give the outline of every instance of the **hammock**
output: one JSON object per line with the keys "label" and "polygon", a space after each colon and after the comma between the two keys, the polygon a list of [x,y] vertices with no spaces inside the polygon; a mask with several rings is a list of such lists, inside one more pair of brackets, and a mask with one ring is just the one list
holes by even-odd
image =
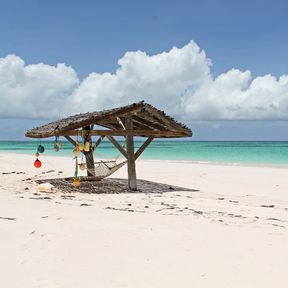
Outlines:
{"label": "hammock", "polygon": [[[127,163],[127,161],[124,161],[117,164],[116,161],[117,160],[111,160],[109,161],[104,161],[94,162],[95,166],[95,177],[102,179],[107,177],[113,174],[114,173]],[[86,167],[87,170],[87,165],[85,165]],[[78,166],[80,165],[82,164],[78,164]]]}

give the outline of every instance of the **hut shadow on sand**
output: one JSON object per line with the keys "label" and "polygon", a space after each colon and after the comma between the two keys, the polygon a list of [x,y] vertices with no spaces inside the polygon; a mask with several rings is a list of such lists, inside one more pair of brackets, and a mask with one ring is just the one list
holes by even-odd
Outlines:
{"label": "hut shadow on sand", "polygon": [[137,191],[132,191],[129,188],[128,180],[120,178],[107,178],[100,181],[81,181],[81,185],[79,187],[75,187],[71,185],[72,178],[61,178],[47,179],[37,180],[36,182],[40,184],[47,182],[51,183],[57,189],[67,193],[76,193],[103,194],[109,194],[132,193],[156,193],[177,192],[181,191],[192,192],[196,192],[200,190],[191,189],[167,184],[138,179],[137,182],[138,187]]}

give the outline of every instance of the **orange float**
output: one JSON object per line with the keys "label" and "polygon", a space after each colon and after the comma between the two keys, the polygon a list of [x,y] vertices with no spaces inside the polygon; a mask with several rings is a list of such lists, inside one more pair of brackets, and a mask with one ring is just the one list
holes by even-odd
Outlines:
{"label": "orange float", "polygon": [[78,178],[74,178],[72,182],[72,185],[75,187],[79,187],[81,182],[80,183],[80,179]]}
{"label": "orange float", "polygon": [[34,167],[36,168],[40,168],[42,166],[42,162],[37,158],[34,163]]}

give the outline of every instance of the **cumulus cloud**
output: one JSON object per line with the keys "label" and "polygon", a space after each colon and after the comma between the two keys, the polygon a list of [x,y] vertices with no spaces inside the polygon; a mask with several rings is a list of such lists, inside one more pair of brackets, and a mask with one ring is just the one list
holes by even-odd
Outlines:
{"label": "cumulus cloud", "polygon": [[168,112],[176,114],[182,110],[180,98],[189,86],[199,87],[210,78],[210,61],[195,43],[192,42],[180,49],[176,48],[172,48],[169,52],[165,52],[153,56],[149,56],[145,53],[140,51],[134,52],[128,52],[118,61],[119,67],[115,74],[106,73],[102,74],[92,73],[83,81],[69,99],[73,110],[84,111],[91,109],[100,109],[132,102],[144,100],[159,107],[165,108]]}
{"label": "cumulus cloud", "polygon": [[13,55],[9,55],[4,58],[0,58],[0,118],[8,117],[17,118],[52,118],[59,117],[63,108],[66,104],[67,99],[79,85],[79,81],[75,72],[72,68],[60,63],[56,67],[39,63],[41,64],[26,65],[20,57]]}
{"label": "cumulus cloud", "polygon": [[22,59],[14,55],[10,55],[4,58],[0,58],[0,117],[49,118],[55,118],[81,112],[92,111],[128,104],[132,102],[143,100],[156,106],[181,119],[191,120],[262,119],[268,119],[288,120],[288,75],[284,75],[279,78],[269,75],[253,78],[250,71],[241,71],[235,68],[214,78],[211,72],[211,61],[195,42],[191,42],[181,48],[173,48],[169,51],[150,56],[140,51],[126,53],[118,62],[119,68],[113,73],[105,73],[101,74],[94,72],[87,76],[83,81],[79,81],[73,68],[60,64],[53,66],[42,64],[25,65]]}
{"label": "cumulus cloud", "polygon": [[195,91],[187,91],[186,95],[182,98],[186,113],[186,117],[192,119],[213,120],[217,119],[244,120],[288,120],[288,75],[283,75],[278,79],[272,75],[268,75],[257,77],[253,79],[250,71],[243,72],[237,69],[233,69],[220,75],[216,78],[209,81]]}

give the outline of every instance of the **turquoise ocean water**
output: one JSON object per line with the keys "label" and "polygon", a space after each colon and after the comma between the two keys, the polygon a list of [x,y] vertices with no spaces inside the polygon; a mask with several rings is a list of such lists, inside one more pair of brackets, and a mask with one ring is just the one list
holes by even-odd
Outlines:
{"label": "turquoise ocean water", "polygon": [[[266,165],[288,166],[288,141],[271,142],[265,141],[153,141],[140,157],[143,159],[152,159],[184,161],[232,164]],[[0,141],[0,153],[8,152],[30,154],[35,154],[39,141]],[[46,148],[45,155],[68,156],[72,157],[73,146],[68,142],[62,142],[62,149],[56,153],[53,149],[54,141],[42,141],[42,145]],[[121,155],[110,142],[103,141],[95,153],[96,158],[117,158]],[[137,140],[134,147],[139,148],[143,142]]]}

